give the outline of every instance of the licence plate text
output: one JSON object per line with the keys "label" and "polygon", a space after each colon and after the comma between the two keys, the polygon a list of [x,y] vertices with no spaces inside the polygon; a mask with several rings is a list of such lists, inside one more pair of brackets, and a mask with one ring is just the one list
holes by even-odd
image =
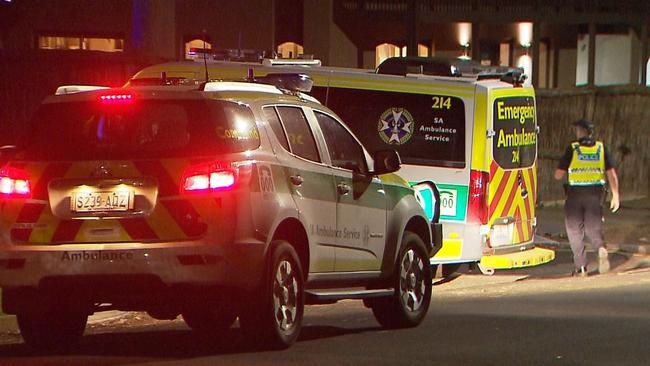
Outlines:
{"label": "licence plate text", "polygon": [[98,191],[94,192],[77,192],[73,194],[71,204],[71,210],[75,212],[116,211],[127,211],[133,208],[133,197],[134,195],[132,191]]}

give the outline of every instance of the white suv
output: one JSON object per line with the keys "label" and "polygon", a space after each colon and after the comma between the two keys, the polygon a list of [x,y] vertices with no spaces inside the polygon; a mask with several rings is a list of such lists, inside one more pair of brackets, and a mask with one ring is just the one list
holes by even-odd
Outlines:
{"label": "white suv", "polygon": [[181,314],[190,327],[201,332],[224,331],[239,317],[241,329],[275,347],[287,347],[295,341],[301,328],[304,304],[327,303],[346,298],[363,299],[384,327],[403,327],[419,325],[428,310],[431,294],[430,256],[438,246],[438,225],[430,223],[409,184],[392,173],[400,168],[399,156],[393,151],[380,151],[371,156],[333,112],[297,90],[284,89],[309,84],[309,78],[283,75],[283,87],[251,82],[210,82],[197,87],[157,86],[93,90],[48,97],[35,115],[27,135],[15,148],[2,148],[4,164],[0,171],[0,279],[4,313],[16,314],[25,342],[41,348],[74,343],[82,336],[89,313],[111,309],[146,311],[155,318],[172,319]]}

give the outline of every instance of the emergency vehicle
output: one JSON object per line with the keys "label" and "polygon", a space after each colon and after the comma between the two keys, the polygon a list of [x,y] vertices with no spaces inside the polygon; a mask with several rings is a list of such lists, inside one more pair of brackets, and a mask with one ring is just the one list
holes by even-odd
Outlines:
{"label": "emergency vehicle", "polygon": [[206,78],[205,66],[209,78],[243,78],[249,69],[258,74],[300,71],[311,76],[315,84],[312,94],[340,115],[365,146],[375,149],[392,148],[399,152],[403,163],[400,175],[417,188],[420,181],[433,182],[437,189],[418,189],[425,201],[429,217],[437,215],[444,228],[443,246],[431,260],[433,266],[442,264],[442,275],[451,274],[461,263],[478,263],[483,272],[490,274],[496,269],[507,269],[538,265],[554,259],[554,251],[534,246],[536,222],[535,205],[537,186],[536,166],[537,152],[537,133],[535,94],[533,87],[523,84],[524,77],[519,69],[503,68],[483,68],[463,62],[428,58],[388,58],[375,70],[325,67],[316,59],[264,59],[260,62],[236,62],[204,59],[155,65],[137,72],[129,83],[133,85],[145,85],[158,82],[162,73],[173,83],[188,83]]}
{"label": "emergency vehicle", "polygon": [[8,161],[0,170],[0,281],[3,312],[16,315],[24,341],[36,347],[53,347],[72,344],[82,336],[89,313],[110,309],[146,311],[158,319],[174,319],[181,313],[186,323],[197,332],[213,333],[229,329],[238,317],[242,329],[253,341],[262,340],[275,347],[289,347],[299,335],[305,304],[333,303],[340,299],[362,299],[383,326],[392,328],[417,326],[427,313],[431,296],[430,256],[440,247],[439,225],[431,222],[410,185],[394,173],[401,167],[398,153],[388,149],[370,154],[335,114],[306,93],[313,83],[306,75],[269,76],[247,82],[209,82],[196,86],[158,86],[105,89],[63,87],[43,102],[23,140],[15,147],[1,150]]}

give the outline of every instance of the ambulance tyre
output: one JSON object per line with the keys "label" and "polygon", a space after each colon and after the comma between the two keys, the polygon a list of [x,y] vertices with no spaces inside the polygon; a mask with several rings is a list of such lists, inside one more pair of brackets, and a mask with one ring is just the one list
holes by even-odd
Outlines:
{"label": "ambulance tyre", "polygon": [[17,321],[22,336],[26,344],[36,349],[49,350],[63,349],[76,345],[80,340],[83,335],[86,326],[88,314],[72,309],[67,309],[63,307],[56,307],[58,308],[41,311],[18,312],[17,317]]}
{"label": "ambulance tyre", "polygon": [[418,235],[409,231],[405,231],[401,243],[400,251],[396,265],[393,285],[395,289],[395,294],[388,298],[375,300],[370,305],[376,320],[385,328],[405,328],[414,327],[420,324],[426,315],[430,304],[432,291],[432,273],[424,243]]}
{"label": "ambulance tyre", "polygon": [[304,308],[304,279],[301,263],[295,249],[287,242],[283,240],[272,242],[272,251],[267,266],[267,271],[258,290],[250,298],[249,304],[240,317],[240,325],[244,334],[248,341],[253,341],[258,346],[273,349],[285,349],[289,347],[297,340],[302,324]]}
{"label": "ambulance tyre", "polygon": [[197,306],[185,310],[181,313],[186,324],[193,330],[200,334],[210,334],[223,332],[229,329],[234,323],[237,318],[237,314],[234,310],[223,307],[214,308],[205,306]]}

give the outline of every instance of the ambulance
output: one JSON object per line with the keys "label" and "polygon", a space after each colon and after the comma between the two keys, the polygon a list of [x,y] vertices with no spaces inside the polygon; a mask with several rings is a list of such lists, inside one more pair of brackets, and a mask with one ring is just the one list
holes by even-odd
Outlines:
{"label": "ambulance", "polygon": [[[554,251],[535,246],[537,177],[536,172],[538,128],[536,118],[535,92],[532,86],[524,84],[525,76],[517,69],[498,68],[488,69],[454,61],[431,58],[389,58],[375,70],[325,67],[317,60],[264,59],[260,62],[238,62],[204,59],[155,65],[144,69],[134,75],[128,85],[147,85],[160,83],[163,79],[168,83],[190,83],[212,79],[241,79],[249,76],[298,71],[310,75],[315,83],[312,94],[341,116],[351,129],[370,150],[392,148],[399,152],[403,164],[399,174],[410,182],[426,202],[429,216],[437,215],[444,228],[443,247],[431,260],[443,276],[451,274],[463,263],[476,264],[484,273],[491,274],[494,269],[519,268],[547,263],[554,259]],[[430,190],[431,183],[418,190],[420,182],[434,183],[435,188]]]}

